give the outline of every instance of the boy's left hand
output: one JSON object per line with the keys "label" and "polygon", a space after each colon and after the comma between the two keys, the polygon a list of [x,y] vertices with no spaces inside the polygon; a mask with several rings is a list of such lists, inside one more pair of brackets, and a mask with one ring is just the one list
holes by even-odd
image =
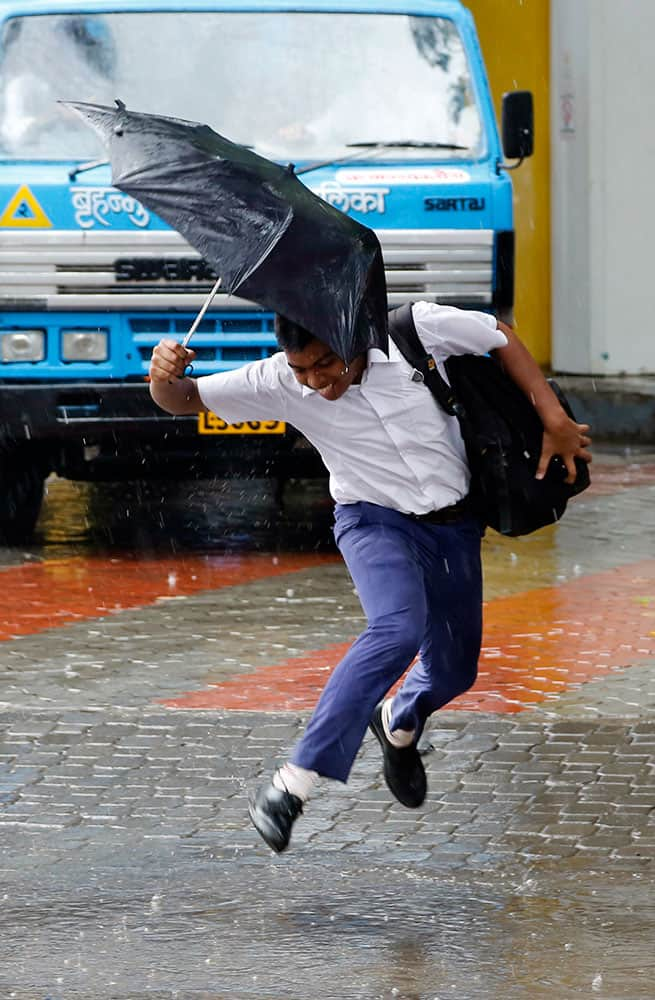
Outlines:
{"label": "boy's left hand", "polygon": [[567,472],[566,482],[572,484],[576,478],[575,458],[579,458],[589,463],[593,460],[589,449],[592,440],[589,435],[590,425],[577,423],[562,411],[562,418],[555,424],[544,429],[541,455],[536,475],[537,480],[544,478],[551,458],[556,455],[560,457],[566,466]]}

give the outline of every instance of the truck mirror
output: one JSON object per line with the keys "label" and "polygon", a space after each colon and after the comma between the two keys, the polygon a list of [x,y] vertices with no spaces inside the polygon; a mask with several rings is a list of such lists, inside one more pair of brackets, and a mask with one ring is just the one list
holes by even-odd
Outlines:
{"label": "truck mirror", "polygon": [[521,91],[517,90],[503,94],[502,100],[502,139],[505,158],[521,160],[532,155],[534,146],[533,97],[531,91]]}

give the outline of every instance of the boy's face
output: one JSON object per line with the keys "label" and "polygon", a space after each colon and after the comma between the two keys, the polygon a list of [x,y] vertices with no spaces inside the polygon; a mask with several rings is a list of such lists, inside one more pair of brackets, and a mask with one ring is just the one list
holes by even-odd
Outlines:
{"label": "boy's face", "polygon": [[341,397],[357,375],[357,365],[353,364],[348,368],[332,349],[315,338],[302,350],[297,352],[285,351],[289,366],[300,384],[318,392],[324,398],[332,401]]}

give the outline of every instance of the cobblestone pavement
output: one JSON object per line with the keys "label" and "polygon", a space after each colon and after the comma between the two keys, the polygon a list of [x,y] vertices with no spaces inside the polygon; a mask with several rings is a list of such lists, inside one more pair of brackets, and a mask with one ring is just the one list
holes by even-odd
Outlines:
{"label": "cobblestone pavement", "polygon": [[[597,457],[593,490],[575,502],[560,525],[521,540],[485,539],[486,627],[477,687],[434,717],[423,744],[430,791],[424,808],[410,812],[392,801],[381,779],[378,745],[367,737],[347,787],[323,782],[295,828],[291,849],[279,858],[266,849],[246,820],[247,796],[284,756],[301,731],[326,675],[363,624],[359,605],[341,563],[328,544],[310,535],[290,550],[237,538],[206,553],[180,542],[177,554],[142,545],[140,554],[55,532],[58,505],[68,499],[68,486],[53,484],[38,547],[3,553],[0,664],[0,996],[31,1000],[282,998],[485,1000],[653,997],[655,810],[655,469],[653,455],[613,452]],[[256,517],[268,517],[267,500],[256,494]]]}

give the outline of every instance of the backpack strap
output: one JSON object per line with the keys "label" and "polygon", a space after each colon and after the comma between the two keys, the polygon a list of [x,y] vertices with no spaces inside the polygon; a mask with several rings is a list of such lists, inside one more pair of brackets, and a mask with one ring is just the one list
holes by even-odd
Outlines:
{"label": "backpack strap", "polygon": [[451,415],[460,415],[461,407],[453,389],[440,374],[434,357],[426,351],[417,333],[412,314],[412,302],[403,304],[389,313],[389,335],[408,363],[412,365],[415,371],[415,380],[424,382],[444,410]]}

